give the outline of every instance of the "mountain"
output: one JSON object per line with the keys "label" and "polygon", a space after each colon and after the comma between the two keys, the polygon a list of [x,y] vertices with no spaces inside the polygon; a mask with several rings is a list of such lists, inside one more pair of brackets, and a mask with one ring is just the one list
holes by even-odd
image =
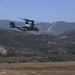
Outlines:
{"label": "mountain", "polygon": [[75,29],[75,23],[71,22],[70,22],[58,21],[60,22],[56,22],[56,23],[52,28],[52,30],[59,32],[57,33],[60,34],[66,31]]}
{"label": "mountain", "polygon": [[6,50],[7,54],[10,55],[19,55],[17,54],[21,55],[25,55],[28,54],[26,55],[31,54],[44,54],[42,53],[46,52],[46,50],[48,46],[47,42],[46,42],[49,38],[50,40],[56,37],[52,35],[27,35],[24,33],[11,30],[1,29],[0,27],[0,46],[6,48],[3,50]]}
{"label": "mountain", "polygon": [[[35,26],[39,28],[40,31],[38,33],[34,32],[34,34],[47,34],[58,35],[68,30],[70,30],[75,29],[75,23],[71,22],[58,21],[58,22],[49,23],[45,22],[41,22],[36,24]],[[10,24],[10,20],[0,20],[0,28],[2,28],[10,30],[21,31],[18,29],[14,28],[14,29],[9,27],[11,26],[8,24]],[[20,26],[24,25],[24,22],[14,21],[17,26]],[[33,33],[33,32],[32,31],[32,33]]]}
{"label": "mountain", "polygon": [[[1,50],[3,47],[5,51],[6,49],[6,51],[9,56],[11,52],[12,55],[20,55],[18,56],[23,55],[28,55],[28,54],[32,55],[36,54],[37,55],[49,55],[51,54],[56,55],[60,55],[71,54],[69,53],[74,54],[75,51],[74,47],[75,49],[74,45],[75,39],[74,39],[75,37],[71,37],[67,36],[70,38],[64,39],[62,38],[63,36],[58,37],[60,36],[55,36],[48,34],[33,35],[27,35],[23,32],[19,32],[11,30],[8,30],[0,28],[0,44]],[[75,35],[75,31],[74,34],[72,34]],[[67,35],[66,33],[65,37]],[[74,50],[72,50],[73,48]],[[70,34],[72,35],[71,33]],[[71,53],[72,52],[74,53]]]}
{"label": "mountain", "polygon": [[[20,32],[11,30],[5,29],[0,28],[0,56],[11,57],[9,56],[13,57],[12,56],[18,57],[16,56],[29,57],[29,56],[32,57],[32,61],[34,59],[34,60],[43,61],[72,61],[74,60],[75,62],[75,36],[74,37],[70,37],[70,36],[75,35],[75,32],[74,33],[75,30],[70,32],[70,31],[63,34],[63,37],[62,35],[58,36],[56,36],[48,34],[44,34],[34,35],[35,34],[31,35],[25,34],[24,32]],[[67,38],[64,38],[64,36],[67,36]],[[21,60],[25,60],[23,59],[25,58],[21,59]],[[0,60],[0,62],[4,62],[2,61]],[[69,33],[70,35],[68,35]],[[33,58],[34,56],[35,58]],[[7,59],[6,61],[8,61]]]}

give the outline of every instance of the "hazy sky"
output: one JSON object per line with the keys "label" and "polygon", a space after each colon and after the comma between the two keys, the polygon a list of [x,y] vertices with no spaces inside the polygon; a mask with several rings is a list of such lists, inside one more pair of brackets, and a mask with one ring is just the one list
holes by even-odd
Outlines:
{"label": "hazy sky", "polygon": [[43,22],[47,22],[62,21],[67,21],[72,22],[70,21],[75,22],[75,0],[0,0],[0,19],[6,19],[18,21],[18,20],[21,21],[18,17],[33,19],[40,22],[43,21]]}

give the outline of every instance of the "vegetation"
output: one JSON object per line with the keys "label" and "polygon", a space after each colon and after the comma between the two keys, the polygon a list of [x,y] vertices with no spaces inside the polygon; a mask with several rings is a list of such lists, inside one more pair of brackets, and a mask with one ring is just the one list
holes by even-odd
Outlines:
{"label": "vegetation", "polygon": [[[6,54],[4,54],[0,53],[0,58],[1,56],[0,62],[8,62],[9,59],[7,58],[9,57],[13,58],[14,56],[14,60],[13,61],[11,60],[13,62],[29,62],[29,59],[26,58],[29,57],[27,58],[31,57],[30,60],[31,58],[30,62],[33,62],[31,61],[36,62],[34,61],[40,62],[55,61],[53,62],[58,61],[75,61],[75,41],[74,37],[75,38],[74,34],[72,35],[64,38],[64,37],[60,35],[61,36],[55,36],[46,34],[36,35],[27,34],[19,32],[12,31],[8,30],[1,29],[0,32],[0,46],[2,46],[4,51],[5,50],[6,50]],[[24,57],[21,59],[15,60],[15,57],[19,58],[20,57]],[[2,58],[8,59],[4,61]],[[2,52],[2,47],[1,50]]]}

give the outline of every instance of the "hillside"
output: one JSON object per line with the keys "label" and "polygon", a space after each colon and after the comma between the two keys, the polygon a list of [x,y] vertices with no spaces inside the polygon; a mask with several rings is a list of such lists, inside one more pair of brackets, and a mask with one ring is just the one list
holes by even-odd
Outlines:
{"label": "hillside", "polygon": [[7,49],[8,51],[9,49],[8,53],[10,51],[17,52],[18,55],[18,53],[21,54],[21,53],[24,54],[22,53],[26,54],[24,53],[28,54],[26,53],[32,54],[36,53],[36,54],[40,53],[39,54],[45,51],[46,49],[47,44],[48,46],[47,41],[49,37],[50,40],[55,37],[51,35],[27,35],[24,33],[20,33],[11,31],[3,30],[5,29],[0,29],[0,45],[6,47]]}
{"label": "hillside", "polygon": [[[38,32],[38,35],[32,34],[27,32],[27,33],[22,32],[15,29],[16,30],[9,28],[9,23],[7,27],[7,19],[5,23],[4,26],[3,25],[3,22],[1,26],[2,26],[0,29],[0,56],[3,57],[3,56],[8,57],[21,57],[19,56],[26,57],[30,57],[28,56],[33,57],[30,60],[30,61],[35,61],[35,59],[37,59],[37,61],[75,61],[75,36],[74,36],[75,34],[74,23],[70,24],[69,22],[69,24],[64,22],[60,22],[51,24],[50,23],[51,27],[49,27],[49,23],[45,23],[47,24],[46,26],[48,27],[44,28],[41,28],[42,24],[45,26],[44,23],[39,23],[38,27],[40,25],[41,30],[42,30],[40,34]],[[51,33],[50,28],[51,30],[53,29],[55,25],[57,25],[58,31],[62,34],[57,35],[59,36],[54,36],[54,33],[53,35],[48,32],[50,31]],[[62,31],[62,33],[60,28],[64,29]],[[23,58],[19,59],[23,61]],[[63,23],[61,26],[59,25],[62,23]],[[3,62],[1,59],[0,62]],[[18,25],[18,21],[16,24]],[[5,26],[6,24],[6,28],[4,28]],[[66,24],[64,26],[63,25],[63,24]],[[72,27],[69,26],[71,26],[72,24]],[[67,28],[68,25],[69,27]],[[45,29],[46,31],[43,30]],[[36,58],[37,57],[38,57],[40,58]],[[28,61],[29,61],[29,59],[27,60]],[[21,24],[20,22],[19,24]],[[13,59],[15,60],[15,58]],[[13,61],[15,62],[17,61]],[[34,56],[34,59],[33,58]]]}
{"label": "hillside", "polygon": [[7,55],[15,56],[15,55],[19,56],[34,55],[52,55],[50,54],[57,55],[64,55],[68,54],[66,55],[73,54],[75,53],[74,47],[75,49],[74,45],[74,42],[75,40],[71,39],[73,40],[64,39],[60,37],[58,37],[51,35],[46,34],[38,35],[28,35],[24,33],[20,32],[16,32],[8,30],[2,29],[0,29],[0,46],[4,47],[6,49],[7,53]]}
{"label": "hillside", "polygon": [[59,35],[60,37],[64,36],[69,37],[75,37],[75,29],[70,30],[66,31]]}

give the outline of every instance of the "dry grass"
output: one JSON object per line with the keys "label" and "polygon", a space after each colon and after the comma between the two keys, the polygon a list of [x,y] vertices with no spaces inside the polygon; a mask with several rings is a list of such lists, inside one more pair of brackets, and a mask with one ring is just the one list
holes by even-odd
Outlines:
{"label": "dry grass", "polygon": [[1,63],[0,66],[0,75],[75,75],[75,62],[48,62],[46,63],[10,63],[12,64],[5,63]]}

